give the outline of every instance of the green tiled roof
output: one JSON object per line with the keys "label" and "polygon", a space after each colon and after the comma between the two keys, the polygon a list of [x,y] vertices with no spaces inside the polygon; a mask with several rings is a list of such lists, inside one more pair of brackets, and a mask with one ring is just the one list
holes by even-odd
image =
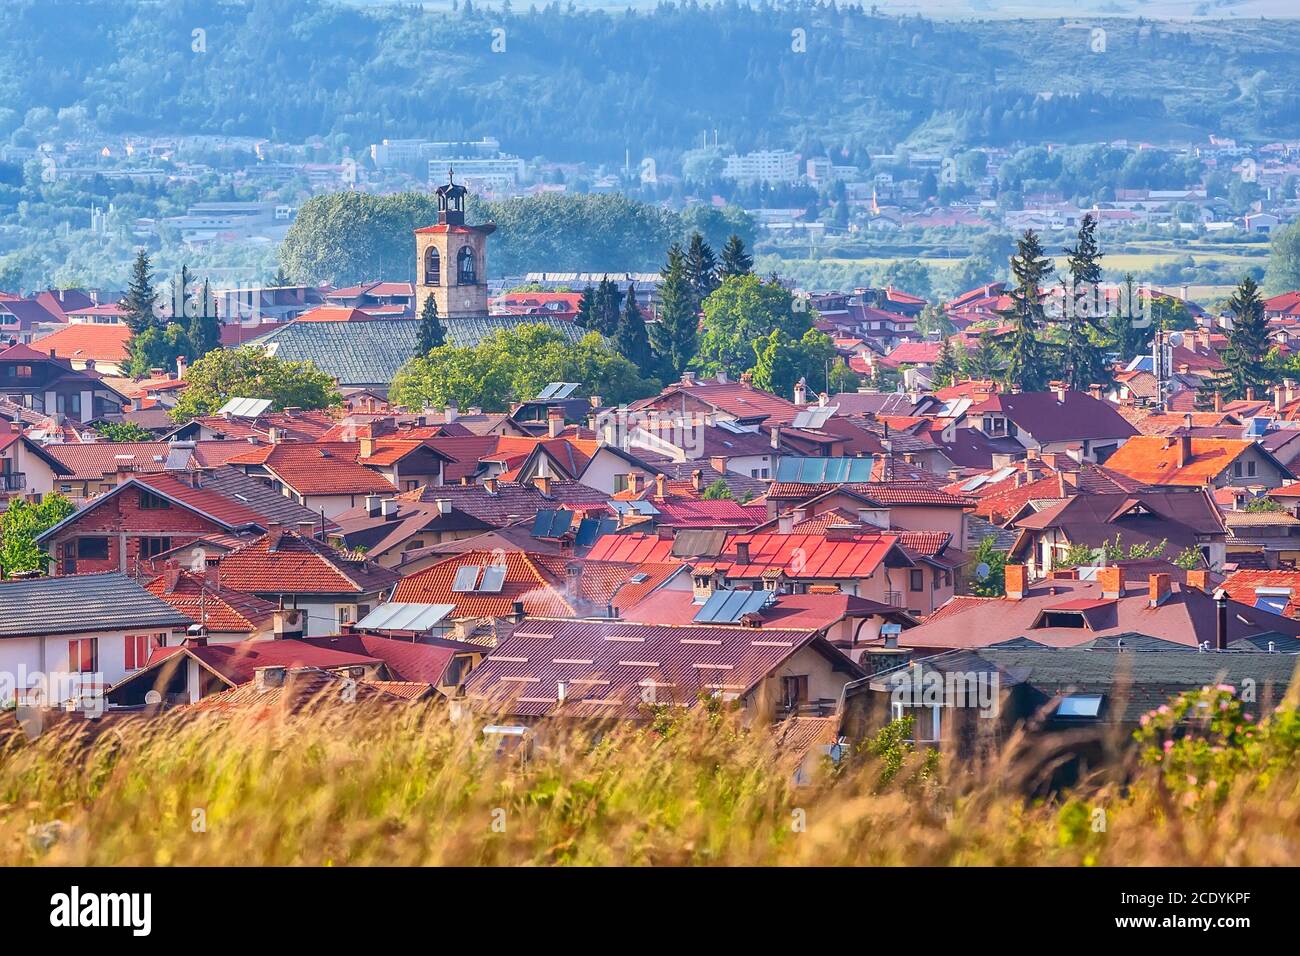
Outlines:
{"label": "green tiled roof", "polygon": [[[249,343],[266,346],[278,358],[295,361],[311,361],[346,387],[371,386],[388,387],[399,368],[416,352],[419,322],[413,319],[376,319],[367,321],[338,322],[294,321]],[[509,329],[525,324],[543,324],[576,341],[587,332],[573,323],[545,316],[500,315],[469,319],[441,319],[448,344],[460,347],[477,345],[484,338],[501,329]]]}

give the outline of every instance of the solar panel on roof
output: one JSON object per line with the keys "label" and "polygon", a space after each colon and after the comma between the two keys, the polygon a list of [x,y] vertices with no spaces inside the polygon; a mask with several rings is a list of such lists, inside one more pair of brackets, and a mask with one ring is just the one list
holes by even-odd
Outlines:
{"label": "solar panel on roof", "polygon": [[874,459],[869,457],[814,457],[784,456],[779,461],[777,471],[777,482],[824,484],[836,484],[848,482],[863,483],[870,481]]}
{"label": "solar panel on roof", "polygon": [[435,626],[455,609],[455,605],[402,602],[389,602],[377,606],[354,626],[359,629],[402,631],[426,631]]}
{"label": "solar panel on roof", "polygon": [[507,569],[505,565],[495,565],[484,568],[482,581],[477,590],[486,593],[500,593],[506,576]]}
{"label": "solar panel on roof", "polygon": [[266,411],[272,404],[271,400],[237,397],[227,401],[218,411],[218,415],[227,415],[235,417],[254,418],[258,417]]}
{"label": "solar panel on roof", "polygon": [[564,399],[570,396],[578,387],[579,383],[552,382],[547,385],[538,396],[538,400]]}
{"label": "solar panel on roof", "polygon": [[620,500],[610,500],[607,505],[620,514],[631,514],[645,516],[651,516],[660,514],[659,510],[652,502],[641,500],[634,501]]}
{"label": "solar panel on roof", "polygon": [[543,509],[537,513],[531,533],[532,537],[547,538],[556,538],[568,533],[572,524],[573,512],[566,509]]}
{"label": "solar panel on roof", "polygon": [[797,413],[792,423],[794,428],[807,429],[819,429],[823,427],[828,419],[838,411],[838,406],[816,406],[802,410]]}
{"label": "solar panel on roof", "polygon": [[767,603],[770,596],[767,591],[738,590],[726,589],[713,592],[695,616],[692,623],[736,623],[746,614],[760,611]]}
{"label": "solar panel on roof", "polygon": [[473,591],[482,566],[472,565],[465,565],[458,568],[452,586],[452,591],[456,593],[464,593]]}
{"label": "solar panel on roof", "polygon": [[606,534],[610,533],[617,529],[617,520],[612,518],[584,518],[580,523],[574,540],[575,546],[582,548],[589,547]]}
{"label": "solar panel on roof", "polygon": [[734,434],[752,434],[756,433],[756,429],[741,425],[736,422],[728,420],[723,420],[716,422],[717,427]]}

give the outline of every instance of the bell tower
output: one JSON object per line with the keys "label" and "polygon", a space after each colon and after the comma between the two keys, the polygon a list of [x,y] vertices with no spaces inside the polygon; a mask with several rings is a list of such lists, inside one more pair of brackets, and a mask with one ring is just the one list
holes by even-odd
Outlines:
{"label": "bell tower", "polygon": [[415,230],[416,246],[416,309],[418,315],[428,297],[433,295],[440,318],[466,318],[480,317],[488,315],[486,271],[486,239],[495,229],[495,224],[465,225],[465,205],[468,191],[463,185],[454,183],[454,170],[448,169],[448,182],[437,189],[438,224]]}

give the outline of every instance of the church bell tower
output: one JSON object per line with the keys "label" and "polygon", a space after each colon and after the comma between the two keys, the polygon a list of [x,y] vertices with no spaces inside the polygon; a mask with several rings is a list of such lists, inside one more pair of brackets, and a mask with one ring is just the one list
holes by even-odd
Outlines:
{"label": "church bell tower", "polygon": [[465,225],[465,204],[469,192],[463,185],[454,183],[454,171],[449,169],[448,182],[437,189],[438,224],[416,229],[416,306],[418,315],[429,295],[434,297],[440,318],[467,318],[482,317],[488,315],[486,271],[486,239],[495,229],[495,224]]}

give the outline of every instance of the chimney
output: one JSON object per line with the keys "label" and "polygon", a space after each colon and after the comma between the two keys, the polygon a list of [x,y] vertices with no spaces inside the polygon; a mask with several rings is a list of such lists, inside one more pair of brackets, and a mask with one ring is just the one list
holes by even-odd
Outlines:
{"label": "chimney", "polygon": [[563,704],[567,698],[569,687],[569,681],[559,680],[557,684],[556,704]]}
{"label": "chimney", "polygon": [[483,479],[483,486],[488,495],[496,495],[498,490],[498,481],[496,477],[492,477]]}
{"label": "chimney", "polygon": [[1170,577],[1168,573],[1162,573],[1149,574],[1149,607],[1154,608],[1158,607],[1166,601],[1170,595],[1171,591]]}
{"label": "chimney", "polygon": [[806,379],[802,378],[794,385],[794,404],[797,406],[803,406],[807,404],[807,388]]}
{"label": "chimney", "polygon": [[1028,594],[1028,574],[1025,566],[1008,564],[1004,567],[1006,597],[1011,600],[1021,600]]}
{"label": "chimney", "polygon": [[780,449],[780,426],[775,425],[770,426],[771,446],[774,449]]}
{"label": "chimney", "polygon": [[569,562],[565,567],[566,593],[572,598],[578,597],[580,593],[580,579],[582,571],[582,566],[576,562]]}
{"label": "chimney", "polygon": [[381,499],[379,495],[372,495],[365,496],[365,504],[368,517],[378,517],[381,513]]}
{"label": "chimney", "polygon": [[358,435],[359,445],[359,457],[365,459],[372,457],[375,452],[375,440],[370,433],[369,429],[365,429]]}
{"label": "chimney", "polygon": [[267,548],[268,552],[273,552],[277,550],[282,536],[283,530],[282,525],[278,522],[270,522],[267,527]]}
{"label": "chimney", "polygon": [[314,537],[316,529],[316,522],[312,520],[303,520],[298,522],[297,526],[299,535],[305,538],[310,538]]}
{"label": "chimney", "polygon": [[681,384],[688,386],[694,385],[695,379],[695,373],[692,371],[683,371],[681,378]]}
{"label": "chimney", "polygon": [[283,432],[281,428],[273,426],[268,431],[268,439],[271,445],[280,444],[283,440]]}
{"label": "chimney", "polygon": [[1226,651],[1228,647],[1228,627],[1229,623],[1228,606],[1228,596],[1226,590],[1220,589],[1215,592],[1214,597],[1216,608],[1216,648],[1221,651]]}
{"label": "chimney", "polygon": [[797,507],[792,510],[792,515],[793,523],[796,525],[800,524],[807,520],[809,515],[807,507]]}
{"label": "chimney", "polygon": [[666,475],[660,473],[655,476],[655,495],[656,499],[662,500],[667,497],[667,485],[668,481]]}
{"label": "chimney", "polygon": [[177,357],[176,362],[176,376],[178,380],[185,380],[188,369],[188,365],[186,357],[182,355]]}
{"label": "chimney", "polygon": [[693,489],[698,493],[702,492],[704,488],[703,481],[703,474],[701,469],[694,469],[691,473],[691,481]]}
{"label": "chimney", "polygon": [[1123,569],[1119,567],[1110,566],[1102,568],[1098,573],[1097,578],[1104,599],[1120,599],[1124,594]]}
{"label": "chimney", "polygon": [[1061,381],[1054,381],[1049,384],[1049,387],[1055,395],[1057,401],[1063,404],[1066,400],[1067,384]]}
{"label": "chimney", "polygon": [[398,515],[398,502],[394,499],[386,499],[381,502],[381,516],[386,520],[395,520]]}
{"label": "chimney", "polygon": [[1210,574],[1208,570],[1191,570],[1186,572],[1186,580],[1187,586],[1194,588],[1208,594],[1210,591]]}
{"label": "chimney", "polygon": [[751,563],[749,546],[749,542],[737,542],[736,547],[736,555],[737,553],[736,563],[743,565],[747,565]]}
{"label": "chimney", "polygon": [[1178,467],[1181,468],[1187,467],[1191,462],[1193,458],[1192,447],[1192,437],[1188,434],[1180,434],[1178,437]]}
{"label": "chimney", "polygon": [[523,600],[515,600],[512,604],[512,612],[508,620],[511,623],[518,623],[524,620],[525,616],[525,610]]}
{"label": "chimney", "polygon": [[458,406],[454,403],[449,403],[444,408],[443,414],[445,423],[452,423],[456,421],[459,415]]}
{"label": "chimney", "polygon": [[548,408],[547,415],[547,433],[549,438],[556,438],[563,430],[565,425],[564,410],[553,406]]}
{"label": "chimney", "polygon": [[551,492],[551,476],[538,474],[533,479],[533,486],[543,495],[550,498]]}
{"label": "chimney", "polygon": [[628,490],[635,495],[639,495],[642,490],[643,475],[638,472],[631,472],[628,476]]}
{"label": "chimney", "polygon": [[301,610],[280,608],[274,611],[272,617],[273,634],[277,638],[293,638],[302,636],[304,615]]}
{"label": "chimney", "polygon": [[1255,401],[1255,390],[1253,386],[1247,386],[1246,391],[1246,395],[1245,397],[1247,401]]}
{"label": "chimney", "polygon": [[1213,408],[1214,412],[1223,412],[1223,399],[1222,392],[1218,390],[1214,391]]}
{"label": "chimney", "polygon": [[439,515],[447,515],[451,513],[452,507],[450,499],[440,498],[435,501],[436,509]]}
{"label": "chimney", "polygon": [[180,578],[180,567],[170,562],[164,570],[164,584],[166,593],[173,593],[175,590]]}
{"label": "chimney", "polygon": [[255,668],[254,673],[255,686],[258,691],[266,691],[271,689],[280,688],[286,684],[287,668],[282,666],[270,666]]}
{"label": "chimney", "polygon": [[793,519],[790,514],[786,513],[778,516],[778,532],[781,534],[791,534],[793,527]]}
{"label": "chimney", "polygon": [[1102,396],[1102,385],[1093,383],[1089,385],[1088,390],[1090,397],[1096,400],[1101,400]]}

